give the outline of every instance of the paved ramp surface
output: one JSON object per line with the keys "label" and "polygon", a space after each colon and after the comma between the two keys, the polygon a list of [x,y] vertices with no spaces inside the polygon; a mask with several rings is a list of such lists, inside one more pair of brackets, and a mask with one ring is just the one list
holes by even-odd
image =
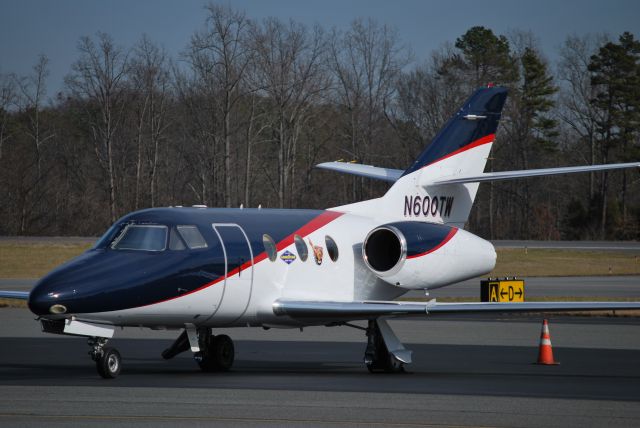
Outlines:
{"label": "paved ramp surface", "polygon": [[178,333],[125,328],[110,342],[120,350],[125,361],[121,377],[108,382],[97,377],[84,339],[43,335],[26,310],[0,309],[0,426],[121,426],[138,425],[159,426],[194,425],[247,426],[346,426],[456,426],[563,427],[640,426],[640,320],[632,318],[551,318],[551,333],[555,356],[563,364],[551,367],[534,365],[540,331],[540,318],[465,318],[392,321],[392,326],[414,353],[414,363],[407,374],[369,374],[361,363],[365,344],[364,332],[346,327],[291,330],[232,329],[223,331],[236,339],[236,363],[231,373],[205,374],[200,372],[187,353],[166,362],[158,356]]}

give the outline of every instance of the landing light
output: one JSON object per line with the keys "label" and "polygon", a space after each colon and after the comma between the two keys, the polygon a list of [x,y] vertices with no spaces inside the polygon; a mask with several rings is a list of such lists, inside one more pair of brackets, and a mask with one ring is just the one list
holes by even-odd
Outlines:
{"label": "landing light", "polygon": [[67,312],[67,308],[63,305],[59,304],[55,304],[51,306],[49,310],[52,314],[63,314]]}

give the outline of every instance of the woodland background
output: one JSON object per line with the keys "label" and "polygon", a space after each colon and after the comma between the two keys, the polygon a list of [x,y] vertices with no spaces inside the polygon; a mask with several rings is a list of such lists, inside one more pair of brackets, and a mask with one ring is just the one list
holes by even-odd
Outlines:
{"label": "woodland background", "polygon": [[[424,63],[416,63],[394,29],[372,20],[358,19],[345,31],[274,19],[256,22],[239,10],[211,4],[203,11],[203,24],[178,56],[172,57],[145,35],[133,46],[117,46],[109,34],[99,33],[81,38],[61,92],[48,93],[48,57],[35,58],[31,75],[0,74],[0,235],[99,235],[122,214],[145,207],[202,204],[224,207],[324,208],[379,196],[389,187],[383,183],[313,169],[320,162],[339,159],[405,170],[473,90],[490,82],[511,88],[487,171],[635,161],[640,160],[640,43],[630,32],[619,35],[589,34],[567,37],[554,64],[548,61],[530,32],[514,31],[502,36],[485,27],[474,27],[431,54]],[[482,184],[467,228],[487,239],[640,239],[640,173],[635,169]]]}

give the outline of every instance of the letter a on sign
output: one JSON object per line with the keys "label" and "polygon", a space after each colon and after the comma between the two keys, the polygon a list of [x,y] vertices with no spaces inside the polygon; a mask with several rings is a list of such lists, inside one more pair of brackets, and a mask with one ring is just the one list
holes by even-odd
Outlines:
{"label": "letter a on sign", "polygon": [[490,283],[489,286],[490,287],[489,300],[491,302],[497,302],[499,301],[498,296],[498,290],[499,284],[497,283]]}

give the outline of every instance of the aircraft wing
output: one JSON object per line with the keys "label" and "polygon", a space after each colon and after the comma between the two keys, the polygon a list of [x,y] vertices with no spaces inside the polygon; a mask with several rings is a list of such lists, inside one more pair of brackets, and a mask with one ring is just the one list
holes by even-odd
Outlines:
{"label": "aircraft wing", "polygon": [[402,170],[378,167],[354,163],[344,162],[339,162],[327,162],[316,165],[317,168],[335,171],[370,178],[392,182],[397,181],[402,175],[404,171]]}
{"label": "aircraft wing", "polygon": [[542,312],[567,311],[606,310],[640,309],[640,302],[533,302],[511,303],[470,302],[458,303],[438,303],[435,299],[422,303],[395,301],[361,301],[343,302],[321,301],[298,301],[279,299],[273,303],[273,313],[280,316],[288,316],[295,319],[314,319],[349,320],[368,319],[383,316],[417,316],[458,313],[477,313]]}
{"label": "aircraft wing", "polygon": [[516,179],[531,177],[584,172],[600,171],[617,169],[632,168],[640,168],[640,162],[633,162],[631,163],[625,163],[582,166],[538,169],[511,171],[507,171],[484,173],[480,175],[441,180],[434,181],[432,184],[438,185],[445,184],[455,184]]}
{"label": "aircraft wing", "polygon": [[29,296],[29,292],[19,291],[4,291],[0,290],[0,298],[12,299],[21,300],[28,300]]}

